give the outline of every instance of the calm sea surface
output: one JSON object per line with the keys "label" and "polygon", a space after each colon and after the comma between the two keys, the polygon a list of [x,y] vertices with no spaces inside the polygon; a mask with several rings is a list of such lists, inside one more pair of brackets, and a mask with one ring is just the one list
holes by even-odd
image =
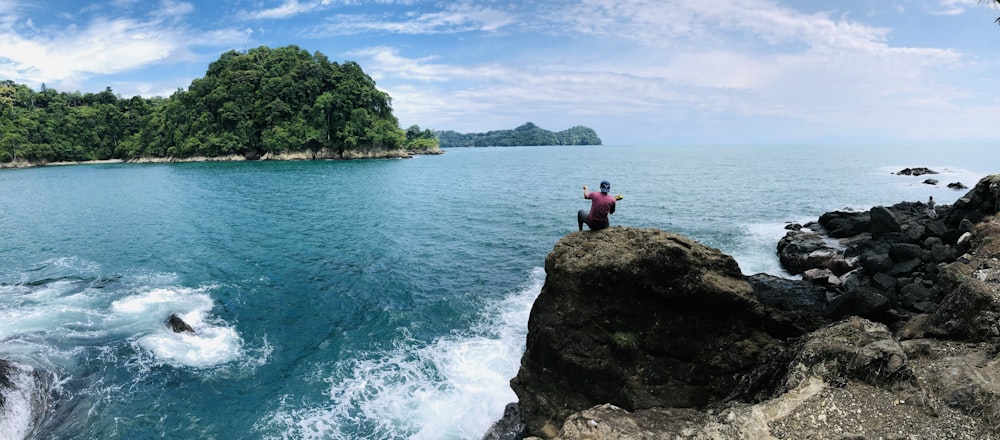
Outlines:
{"label": "calm sea surface", "polygon": [[[446,154],[405,160],[89,165],[0,171],[0,357],[46,372],[51,382],[38,384],[55,398],[41,427],[32,431],[24,421],[28,402],[8,399],[14,415],[0,421],[0,439],[129,439],[161,437],[223,439],[478,439],[515,396],[508,386],[519,365],[530,307],[544,280],[543,260],[558,239],[576,229],[575,211],[588,207],[580,187],[608,180],[623,197],[611,224],[659,228],[685,234],[736,257],[744,273],[781,273],[773,250],[786,222],[814,220],[827,210],[858,209],[935,197],[939,204],[950,204],[966,193],[943,187],[952,181],[972,186],[985,175],[1000,172],[1000,150],[994,146],[780,146],[660,147],[601,146],[450,149]],[[175,312],[197,329],[196,335],[175,335],[163,323]],[[904,167],[934,168],[940,175],[915,177],[892,175]],[[936,187],[922,183],[928,176],[941,181]]]}

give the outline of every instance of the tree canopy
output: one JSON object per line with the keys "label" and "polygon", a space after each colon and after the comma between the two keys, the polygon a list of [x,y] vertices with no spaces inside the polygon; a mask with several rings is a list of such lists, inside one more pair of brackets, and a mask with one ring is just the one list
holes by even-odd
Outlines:
{"label": "tree canopy", "polygon": [[558,132],[554,132],[540,128],[530,121],[512,130],[499,130],[482,133],[458,133],[454,131],[442,131],[437,133],[441,147],[474,147],[497,146],[531,146],[554,145],[601,145],[601,140],[593,129],[582,126],[578,126]]}
{"label": "tree canopy", "polygon": [[437,138],[427,140],[423,133],[411,139],[400,127],[392,112],[390,96],[377,89],[374,80],[355,62],[333,63],[319,52],[312,54],[293,45],[274,49],[262,46],[245,52],[229,51],[209,65],[204,77],[193,80],[186,90],[179,89],[168,98],[119,98],[109,87],[99,93],[59,92],[42,86],[40,92],[9,81],[0,83],[0,151],[3,162],[19,159],[35,162],[73,161],[159,157],[185,158],[203,156],[239,155],[252,159],[266,155],[304,151],[325,151],[334,156],[377,156],[379,152],[400,149],[420,138],[424,149]]}

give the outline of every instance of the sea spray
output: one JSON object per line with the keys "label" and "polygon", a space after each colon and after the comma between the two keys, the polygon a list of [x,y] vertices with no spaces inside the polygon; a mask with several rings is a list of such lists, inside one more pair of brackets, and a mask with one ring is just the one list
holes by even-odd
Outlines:
{"label": "sea spray", "polygon": [[501,414],[506,404],[517,399],[507,383],[516,374],[523,348],[530,308],[544,281],[544,270],[535,267],[523,288],[500,300],[485,302],[476,324],[469,330],[438,338],[428,344],[417,341],[404,331],[393,345],[383,352],[372,352],[339,362],[332,369],[334,374],[327,379],[329,402],[314,406],[301,407],[291,396],[285,396],[279,409],[256,425],[258,430],[275,439],[352,439],[356,438],[463,439],[480,437]]}
{"label": "sea spray", "polygon": [[44,418],[51,402],[51,396],[47,389],[47,381],[44,375],[39,373],[29,365],[0,360],[0,373],[7,382],[0,387],[0,391],[3,395],[2,404],[0,408],[0,440],[17,440],[28,438],[38,427],[40,423]]}
{"label": "sea spray", "polygon": [[[210,286],[196,289],[182,288],[157,288],[113,302],[111,309],[121,321],[136,325],[138,338],[135,344],[159,360],[172,365],[204,368],[236,360],[242,356],[242,339],[234,328],[218,320],[211,319],[210,313],[214,303],[208,293]],[[196,330],[193,334],[172,332],[165,323],[171,313],[175,313]]]}

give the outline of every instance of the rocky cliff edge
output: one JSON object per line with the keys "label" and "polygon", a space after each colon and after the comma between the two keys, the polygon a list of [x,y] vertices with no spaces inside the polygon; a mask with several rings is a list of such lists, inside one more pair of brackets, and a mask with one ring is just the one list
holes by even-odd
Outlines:
{"label": "rocky cliff edge", "polygon": [[819,269],[830,271],[800,281],[761,276],[744,277],[732,257],[685,237],[660,230],[616,227],[596,232],[572,233],[560,240],[545,260],[547,279],[529,317],[527,341],[519,372],[510,382],[519,400],[485,438],[631,439],[906,438],[1000,438],[1000,223],[994,217],[1000,197],[1000,176],[989,176],[953,206],[939,207],[932,213],[920,206],[884,208],[857,216],[857,224],[837,223],[850,231],[833,234],[819,224],[810,232],[833,246],[822,249],[800,249],[798,273]]}

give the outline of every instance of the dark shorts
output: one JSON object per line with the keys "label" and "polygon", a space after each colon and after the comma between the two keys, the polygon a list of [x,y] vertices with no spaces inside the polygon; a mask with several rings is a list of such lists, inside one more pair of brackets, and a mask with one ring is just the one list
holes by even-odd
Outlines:
{"label": "dark shorts", "polygon": [[578,224],[586,224],[590,229],[595,231],[603,229],[608,227],[608,224],[594,224],[588,223],[589,211],[590,210],[582,209],[578,211]]}

